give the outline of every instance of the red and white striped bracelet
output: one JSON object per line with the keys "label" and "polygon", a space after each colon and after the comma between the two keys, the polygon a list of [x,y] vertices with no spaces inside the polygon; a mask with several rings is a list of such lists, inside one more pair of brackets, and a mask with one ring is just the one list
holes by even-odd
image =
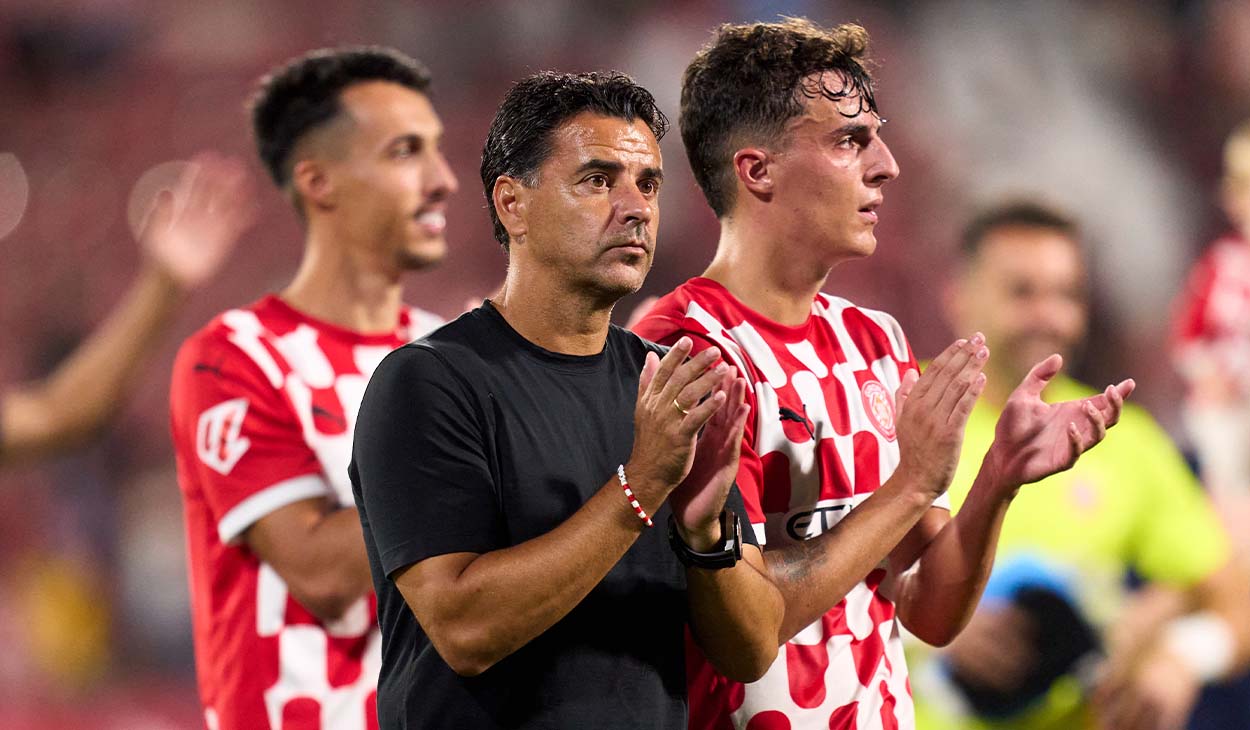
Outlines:
{"label": "red and white striped bracelet", "polygon": [[623,464],[618,466],[617,475],[625,495],[633,508],[641,520],[645,523],[647,527],[653,527],[653,521],[647,514],[635,496],[630,487],[627,480]]}

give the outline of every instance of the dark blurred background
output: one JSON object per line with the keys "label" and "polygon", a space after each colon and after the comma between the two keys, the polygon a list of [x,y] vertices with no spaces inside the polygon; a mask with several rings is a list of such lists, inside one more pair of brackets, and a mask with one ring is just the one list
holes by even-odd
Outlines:
{"label": "dark blurred background", "polygon": [[[1239,0],[1039,2],[694,2],[638,0],[632,3],[355,0],[0,0],[0,383],[43,376],[115,303],[138,265],[134,231],[152,191],[175,178],[181,162],[202,148],[253,157],[244,103],[259,73],[312,47],[349,43],[390,44],[423,60],[434,72],[433,100],[448,129],[444,148],[462,186],[449,211],[450,256],[438,270],[411,277],[408,301],[450,318],[498,285],[507,262],[490,234],[477,172],[480,147],[496,104],[511,81],[536,70],[622,69],[651,89],[675,123],[681,71],[716,23],[802,15],[827,24],[858,20],[873,36],[885,135],[903,172],[886,190],[875,257],[835,270],[828,289],[864,305],[887,309],[901,320],[919,357],[933,355],[953,337],[941,318],[939,297],[958,229],[977,207],[1009,196],[1038,195],[1074,213],[1086,227],[1093,269],[1094,333],[1074,372],[1099,384],[1131,374],[1140,383],[1137,397],[1179,438],[1179,386],[1165,353],[1171,301],[1200,246],[1226,226],[1215,199],[1222,141],[1235,124],[1250,115],[1250,3]],[[201,722],[194,686],[180,503],[167,431],[167,384],[176,344],[223,308],[245,303],[286,283],[299,259],[301,235],[295,216],[252,161],[264,214],[219,278],[191,302],[159,356],[148,361],[139,391],[107,438],[74,456],[0,475],[0,728],[194,728]],[[666,182],[658,259],[643,294],[662,293],[702,269],[715,246],[716,224],[694,186],[676,129],[664,142]]]}

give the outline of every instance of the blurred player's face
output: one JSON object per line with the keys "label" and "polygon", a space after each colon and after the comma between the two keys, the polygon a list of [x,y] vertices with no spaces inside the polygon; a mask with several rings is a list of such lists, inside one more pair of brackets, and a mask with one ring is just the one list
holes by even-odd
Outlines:
{"label": "blurred player's face", "polygon": [[599,299],[612,302],[640,288],[651,266],[659,220],[658,196],[662,177],[661,153],[656,138],[644,122],[582,112],[553,132],[551,154],[539,169],[536,186],[518,191],[526,199],[523,208],[523,240],[513,240],[511,256],[521,256],[553,272],[570,291],[584,291]]}
{"label": "blurred player's face", "polygon": [[403,270],[421,268],[440,261],[445,254],[446,199],[459,186],[439,148],[443,128],[427,96],[392,82],[374,81],[352,85],[342,92],[341,102],[349,122],[342,133],[343,153],[326,163],[327,174],[333,177],[335,227],[350,244],[364,249],[382,265]]}
{"label": "blurred player's face", "polygon": [[[805,113],[788,124],[783,148],[775,154],[770,170],[775,182],[775,202],[794,224],[787,228],[796,245],[820,251],[828,265],[870,255],[876,247],[875,229],[885,184],[897,177],[900,169],[880,134],[881,120],[875,113],[861,109],[859,96],[835,102],[822,96],[805,101]],[[823,82],[831,88],[841,87],[841,81],[834,74],[827,74]],[[819,84],[822,76],[812,76],[804,83]]]}
{"label": "blurred player's face", "polygon": [[1000,371],[1010,374],[1013,384],[1037,362],[1056,351],[1068,358],[1084,338],[1087,324],[1086,273],[1078,245],[1062,233],[1041,227],[1012,226],[991,230],[983,242],[979,255],[969,263],[952,295],[952,322],[960,332],[983,331],[992,351],[991,364],[998,363]]}

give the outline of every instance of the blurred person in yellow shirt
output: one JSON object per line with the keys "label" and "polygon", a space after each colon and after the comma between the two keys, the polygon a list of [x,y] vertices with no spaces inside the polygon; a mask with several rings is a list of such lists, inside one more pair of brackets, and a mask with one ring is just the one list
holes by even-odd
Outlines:
{"label": "blurred person in yellow shirt", "polygon": [[[1088,454],[1075,467],[1019,492],[1002,528],[998,559],[983,600],[964,632],[944,651],[912,647],[918,659],[913,679],[918,725],[929,730],[973,730],[978,728],[1150,730],[1182,729],[1204,683],[1228,677],[1250,660],[1250,580],[1232,556],[1226,534],[1199,485],[1166,434],[1141,407],[1127,406],[1118,427],[1122,435]],[[987,387],[968,421],[961,462],[949,492],[954,511],[962,504],[1011,387],[1037,358],[1056,351],[1069,360],[1085,342],[1088,318],[1087,279],[1078,227],[1066,216],[1034,203],[1017,202],[987,211],[967,226],[958,271],[943,299],[948,318],[957,331],[981,330],[995,353],[986,366]],[[1048,401],[1086,397],[1096,391],[1060,373],[1042,395]],[[1142,589],[1129,593],[1125,579],[1131,573],[1142,580]]]}

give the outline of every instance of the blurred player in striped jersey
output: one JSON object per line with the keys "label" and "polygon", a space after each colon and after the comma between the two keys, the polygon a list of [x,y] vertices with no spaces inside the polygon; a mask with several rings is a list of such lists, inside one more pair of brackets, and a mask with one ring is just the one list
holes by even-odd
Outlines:
{"label": "blurred player in striped jersey", "polygon": [[375,699],[381,649],[369,568],[347,474],[354,424],[365,385],[376,364],[391,350],[434,328],[439,318],[402,303],[403,274],[436,264],[445,255],[445,202],[458,185],[439,148],[443,127],[428,97],[429,74],[421,64],[397,52],[377,47],[316,51],[292,61],[263,80],[253,104],[253,123],[260,156],[279,187],[289,196],[305,226],[304,257],[293,281],[281,292],[223,313],[185,342],[176,361],[171,390],[171,419],[187,527],[198,682],[209,729],[364,730],[377,727]]}
{"label": "blurred player in striped jersey", "polygon": [[944,496],[958,459],[965,420],[986,381],[981,372],[990,354],[980,333],[953,343],[921,377],[901,326],[890,316],[820,292],[833,266],[872,254],[883,189],[900,171],[882,137],[871,78],[864,66],[868,34],[854,24],[827,29],[792,18],[779,23],[722,26],[685,71],[680,126],[694,174],[722,226],[717,252],[707,271],[660,300],[634,329],[644,337],[667,344],[688,336],[702,349],[715,348],[748,379],[749,415],[737,478],[772,576],[786,600],[779,655],[764,678],[744,686],[719,676],[691,650],[691,728],[915,728],[900,634],[902,625],[930,643],[948,643],[968,620],[988,573],[1001,520],[1019,486],[1069,466],[1116,422],[1131,380],[1088,399],[1046,406],[1037,396],[1061,366],[1058,356],[1046,357],[1025,376],[999,422],[998,438],[983,465],[967,509],[952,520]]}

